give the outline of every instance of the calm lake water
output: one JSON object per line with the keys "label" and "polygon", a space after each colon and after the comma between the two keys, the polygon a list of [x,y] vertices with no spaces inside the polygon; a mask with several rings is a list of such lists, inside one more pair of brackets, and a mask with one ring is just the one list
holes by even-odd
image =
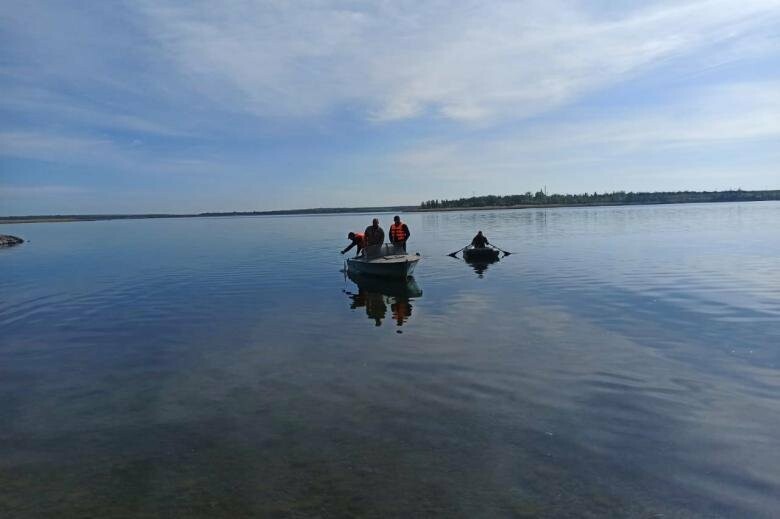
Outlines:
{"label": "calm lake water", "polygon": [[[213,218],[4,225],[0,232],[25,237],[30,243],[0,252],[0,517],[71,517],[773,517],[780,511],[780,202],[407,214],[412,234],[409,249],[424,255],[412,284],[355,282],[341,273],[346,231],[363,229],[374,215]],[[463,246],[478,229],[511,255],[492,265],[474,266],[445,255]],[[392,215],[379,215],[386,230]]]}

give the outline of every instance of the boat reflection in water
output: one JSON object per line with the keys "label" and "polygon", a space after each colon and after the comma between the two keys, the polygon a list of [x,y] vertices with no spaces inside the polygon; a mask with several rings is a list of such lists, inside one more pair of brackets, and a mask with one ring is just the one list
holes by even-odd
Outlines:
{"label": "boat reflection in water", "polygon": [[357,285],[357,291],[344,291],[351,300],[350,309],[365,308],[367,316],[375,321],[375,326],[381,326],[383,320],[390,316],[395,322],[397,326],[401,326],[408,321],[412,314],[412,301],[422,296],[422,292],[412,276],[405,279],[393,279],[373,277],[347,272],[349,279]]}
{"label": "boat reflection in water", "polygon": [[483,278],[485,273],[488,269],[489,266],[500,261],[497,257],[493,259],[465,259],[464,261],[471,266],[479,278]]}

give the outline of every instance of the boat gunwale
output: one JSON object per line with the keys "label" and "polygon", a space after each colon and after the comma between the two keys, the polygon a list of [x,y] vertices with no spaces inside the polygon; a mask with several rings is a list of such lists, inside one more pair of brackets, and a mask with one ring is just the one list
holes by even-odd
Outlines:
{"label": "boat gunwale", "polygon": [[419,255],[405,255],[378,256],[370,258],[359,256],[347,259],[348,262],[358,262],[364,264],[379,264],[402,263],[407,263],[418,262],[421,258]]}
{"label": "boat gunwale", "polygon": [[491,247],[475,247],[470,245],[463,249],[464,258],[466,254],[472,255],[481,255],[487,257],[496,257],[501,253],[498,249]]}

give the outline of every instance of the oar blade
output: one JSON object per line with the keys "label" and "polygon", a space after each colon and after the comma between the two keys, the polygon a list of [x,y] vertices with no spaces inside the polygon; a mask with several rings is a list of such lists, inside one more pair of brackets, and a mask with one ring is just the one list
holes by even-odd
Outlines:
{"label": "oar blade", "polygon": [[491,243],[491,247],[503,253],[503,256],[501,257],[505,257],[508,256],[512,254],[512,252],[505,251],[505,250],[492,244]]}
{"label": "oar blade", "polygon": [[464,249],[468,247],[468,244],[460,249],[449,254],[447,255],[457,259],[457,254],[464,250]]}

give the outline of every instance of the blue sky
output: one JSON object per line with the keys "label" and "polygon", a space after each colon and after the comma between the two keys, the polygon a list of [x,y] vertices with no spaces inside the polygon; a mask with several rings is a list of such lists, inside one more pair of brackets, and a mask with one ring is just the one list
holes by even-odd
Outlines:
{"label": "blue sky", "polygon": [[0,17],[0,215],[22,214],[221,211],[420,203],[424,199],[534,191],[545,185],[550,192],[706,189],[780,189],[780,0],[444,2],[272,1],[139,1],[127,2],[2,2]]}

